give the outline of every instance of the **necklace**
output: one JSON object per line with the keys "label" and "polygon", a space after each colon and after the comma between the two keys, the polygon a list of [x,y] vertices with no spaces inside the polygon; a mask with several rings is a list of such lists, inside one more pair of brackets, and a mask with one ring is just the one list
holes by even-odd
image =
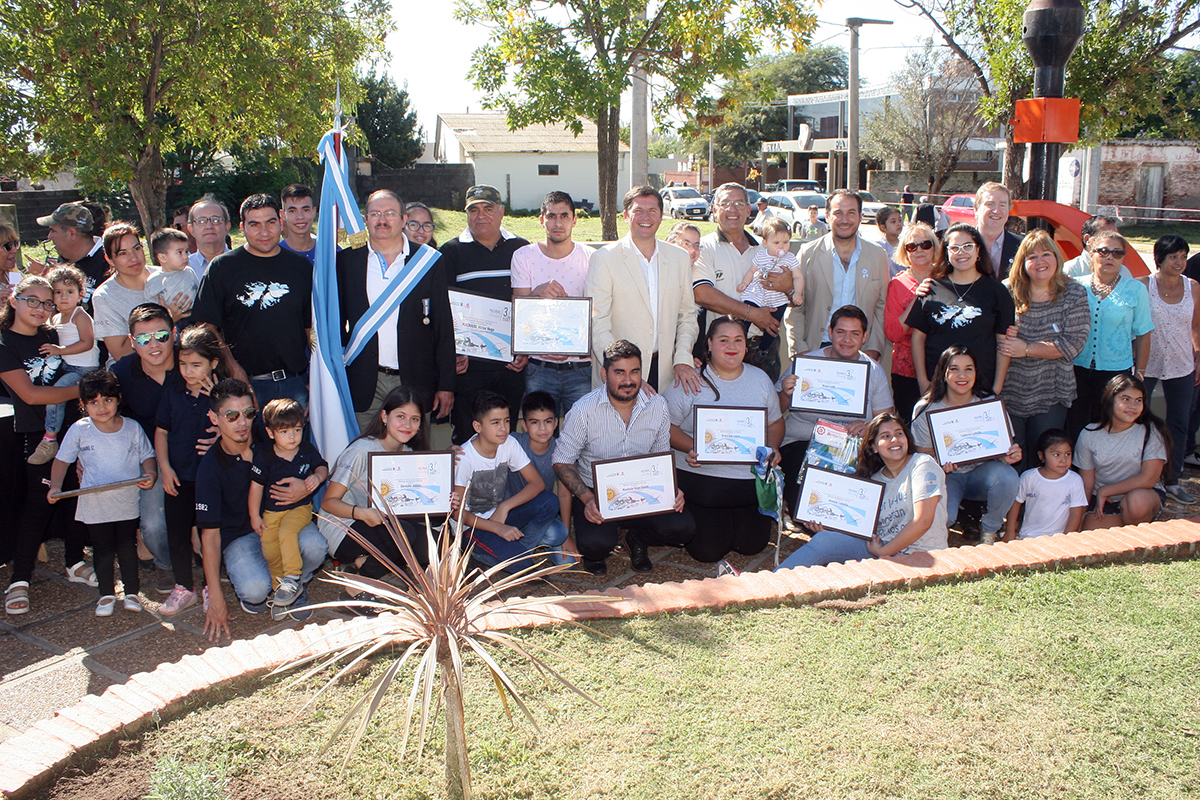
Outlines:
{"label": "necklace", "polygon": [[964,302],[966,297],[969,293],[975,284],[975,280],[966,285],[966,289],[960,294],[957,287],[960,285],[950,280],[949,283],[959,302]]}
{"label": "necklace", "polygon": [[1118,274],[1116,278],[1110,283],[1101,282],[1094,274],[1091,283],[1092,289],[1098,300],[1103,300],[1116,288],[1122,277]]}

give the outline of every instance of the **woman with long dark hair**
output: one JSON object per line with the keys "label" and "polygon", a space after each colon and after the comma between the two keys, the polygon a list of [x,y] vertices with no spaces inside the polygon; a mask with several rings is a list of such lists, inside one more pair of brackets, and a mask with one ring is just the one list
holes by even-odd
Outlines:
{"label": "woman with long dark hair", "polygon": [[890,411],[874,418],[867,426],[859,456],[857,475],[884,483],[885,487],[875,537],[867,540],[813,526],[816,531],[812,539],[780,564],[780,568],[823,565],[830,563],[942,549],[947,547],[947,493],[944,474],[932,457],[914,451],[909,429],[900,417]]}
{"label": "woman with long dark hair", "polygon": [[1162,487],[1162,477],[1169,472],[1169,437],[1161,420],[1150,411],[1144,384],[1138,379],[1127,374],[1119,374],[1110,379],[1100,399],[1100,421],[1085,427],[1080,434],[1075,448],[1074,465],[1079,469],[1090,504],[1082,526],[1083,530],[1116,527],[1153,521],[1161,509],[1165,493]]}
{"label": "woman with long dark hair", "polygon": [[133,346],[129,336],[128,318],[132,309],[144,303],[157,301],[155,297],[149,297],[145,287],[150,277],[158,272],[158,268],[147,266],[145,251],[138,230],[130,223],[118,222],[110,225],[104,230],[103,243],[105,258],[110,267],[107,280],[97,287],[92,296],[94,316],[94,333],[97,339],[103,339],[109,355],[114,361],[133,353]]}
{"label": "woman with long dark hair", "polygon": [[669,407],[671,444],[674,449],[679,485],[693,510],[696,521],[696,535],[687,546],[690,555],[700,562],[716,562],[732,551],[747,555],[757,554],[768,545],[772,526],[771,519],[758,513],[758,502],[754,477],[747,465],[703,464],[697,461],[694,437],[694,409],[697,405],[736,406],[766,409],[766,443],[773,449],[772,464],[779,463],[778,449],[784,433],[784,421],[777,394],[769,377],[759,368],[743,363],[746,353],[746,338],[743,325],[738,321],[724,315],[712,321],[707,332],[704,365],[700,371],[702,385],[698,394],[691,394],[681,386],[672,386],[663,393]]}

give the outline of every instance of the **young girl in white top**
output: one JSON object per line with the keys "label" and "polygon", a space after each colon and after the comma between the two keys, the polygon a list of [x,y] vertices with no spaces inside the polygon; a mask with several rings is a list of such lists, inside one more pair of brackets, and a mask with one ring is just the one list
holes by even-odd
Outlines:
{"label": "young girl in white top", "polygon": [[[1049,429],[1041,435],[1036,446],[1040,466],[1022,473],[1015,501],[1008,514],[1006,528],[1002,541],[1079,531],[1087,504],[1087,497],[1081,477],[1071,470],[1073,449],[1066,431],[1059,429]],[[1018,533],[1018,520],[1023,506],[1025,513]]]}
{"label": "young girl in white top", "polygon": [[[63,358],[65,372],[54,385],[61,387],[77,385],[83,374],[99,368],[99,348],[94,336],[92,319],[81,306],[86,286],[86,276],[78,269],[71,266],[61,266],[54,269],[46,276],[53,286],[53,298],[58,312],[50,321],[57,332],[59,344],[43,344],[40,351],[44,356],[57,355]],[[39,465],[49,462],[57,452],[59,446],[57,438],[64,419],[65,403],[46,406],[44,438],[28,459],[29,464]]]}
{"label": "young girl in white top", "polygon": [[[790,303],[789,295],[771,290],[764,284],[768,274],[791,271],[793,276],[793,298],[803,298],[804,282],[797,259],[790,251],[791,232],[788,222],[772,216],[762,226],[763,246],[754,257],[751,268],[747,271],[737,288],[741,293],[740,300],[751,306],[774,309],[771,315],[781,323]],[[760,339],[759,350],[766,353],[777,338],[764,332]],[[748,332],[749,321],[745,323]]]}

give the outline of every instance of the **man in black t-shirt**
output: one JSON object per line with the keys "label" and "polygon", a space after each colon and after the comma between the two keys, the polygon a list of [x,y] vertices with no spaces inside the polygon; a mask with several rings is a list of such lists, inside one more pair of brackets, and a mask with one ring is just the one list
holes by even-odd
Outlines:
{"label": "man in black t-shirt", "polygon": [[[93,235],[95,222],[91,212],[83,203],[64,203],[49,215],[37,219],[37,224],[50,228],[48,238],[54,244],[60,263],[72,264],[85,273],[87,284],[84,289],[83,305],[86,312],[92,315],[91,296],[94,289],[106,279],[109,267],[104,257],[101,238]],[[50,266],[33,258],[28,260],[30,274],[42,275]]]}
{"label": "man in black t-shirt", "polygon": [[[505,210],[499,190],[487,184],[470,187],[466,196],[468,227],[460,236],[442,245],[440,264],[444,270],[449,287],[507,301],[512,299],[510,266],[513,253],[530,242],[501,228]],[[475,397],[484,390],[495,391],[508,400],[512,425],[516,425],[516,414],[524,394],[525,382],[523,371],[528,361],[528,356],[518,356],[508,364],[476,357],[456,356],[455,402],[451,413],[454,443],[462,444],[474,433],[471,409]]]}
{"label": "man in black t-shirt", "polygon": [[246,199],[241,206],[241,227],[248,243],[214,259],[201,282],[192,312],[192,322],[205,324],[222,338],[229,369],[234,376],[249,382],[260,404],[286,396],[308,407],[307,375],[309,338],[312,316],[312,265],[303,257],[279,247],[281,228],[279,200],[268,194],[257,194]]}

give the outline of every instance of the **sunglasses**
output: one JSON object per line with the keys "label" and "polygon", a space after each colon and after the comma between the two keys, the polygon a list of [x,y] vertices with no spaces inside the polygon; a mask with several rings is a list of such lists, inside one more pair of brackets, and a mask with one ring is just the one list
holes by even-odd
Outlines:
{"label": "sunglasses", "polygon": [[1107,256],[1120,258],[1124,258],[1126,254],[1126,249],[1112,249],[1105,247],[1098,247],[1093,252],[1103,256]]}
{"label": "sunglasses", "polygon": [[236,422],[240,416],[243,416],[247,422],[252,422],[255,418],[257,414],[257,409],[252,406],[242,410],[227,410],[222,413],[227,422],[232,423]]}
{"label": "sunglasses", "polygon": [[932,250],[935,244],[930,240],[924,240],[919,242],[910,242],[905,244],[905,248],[906,252],[914,252],[919,249],[922,250]]}
{"label": "sunglasses", "polygon": [[167,330],[161,330],[150,333],[144,333],[132,335],[134,342],[140,346],[146,346],[153,340],[161,343],[167,341],[171,336],[171,331]]}
{"label": "sunglasses", "polygon": [[955,245],[949,245],[947,248],[950,253],[972,253],[976,248],[976,243],[965,243],[967,244]]}
{"label": "sunglasses", "polygon": [[20,245],[19,241],[15,240],[5,242],[1,245],[6,252],[11,252],[18,249]]}

